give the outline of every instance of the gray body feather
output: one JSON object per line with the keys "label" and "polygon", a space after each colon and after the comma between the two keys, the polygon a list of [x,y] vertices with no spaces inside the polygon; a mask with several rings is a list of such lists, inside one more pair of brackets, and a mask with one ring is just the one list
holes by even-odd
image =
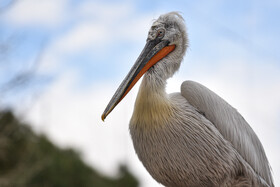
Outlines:
{"label": "gray body feather", "polygon": [[187,99],[189,103],[205,115],[205,116],[220,132],[226,140],[230,142],[235,150],[239,153],[242,158],[252,167],[256,174],[263,178],[267,182],[269,186],[273,186],[270,170],[269,164],[264,151],[263,147],[256,134],[242,116],[237,111],[221,98],[210,90],[200,84],[191,81],[187,81],[182,84],[181,89],[181,94]]}
{"label": "gray body feather", "polygon": [[[250,127],[238,112],[217,95],[201,85],[197,83],[188,81],[183,83],[181,93],[175,93],[168,95],[160,94],[156,97],[167,97],[160,99],[172,104],[170,116],[162,121],[145,120],[146,115],[154,113],[150,107],[144,108],[141,117],[136,120],[138,114],[134,113],[130,125],[130,130],[135,149],[138,156],[149,173],[159,182],[166,186],[236,186],[274,186],[270,172],[269,165],[262,147],[257,137]],[[139,97],[143,97],[146,89],[149,95],[151,90],[146,88],[146,80],[143,80],[136,103],[139,102]],[[139,104],[134,108],[137,113]]]}

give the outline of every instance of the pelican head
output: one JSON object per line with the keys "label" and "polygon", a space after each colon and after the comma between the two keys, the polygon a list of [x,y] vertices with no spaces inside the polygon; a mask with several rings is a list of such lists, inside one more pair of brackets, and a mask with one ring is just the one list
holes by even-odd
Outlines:
{"label": "pelican head", "polygon": [[160,85],[163,83],[176,72],[179,68],[187,47],[188,45],[188,40],[185,27],[184,20],[180,14],[176,12],[172,12],[162,15],[156,20],[153,23],[149,31],[147,39],[146,44],[140,55],[131,69],[113,96],[102,115],[102,119],[103,121],[106,117],[114,108],[126,95],[143,75],[146,74],[149,78],[153,82],[155,86]]}

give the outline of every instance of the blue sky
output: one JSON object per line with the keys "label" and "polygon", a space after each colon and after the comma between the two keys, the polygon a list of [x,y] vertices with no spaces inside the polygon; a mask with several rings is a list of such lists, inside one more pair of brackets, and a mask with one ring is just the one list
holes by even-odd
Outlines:
{"label": "blue sky", "polygon": [[[8,40],[12,44],[10,52],[5,58],[0,54],[2,60],[0,68],[0,83],[8,81],[13,74],[19,71],[28,69],[39,55],[40,59],[33,82],[26,88],[21,88],[2,97],[1,104],[11,103],[20,116],[24,114],[25,120],[31,123],[35,131],[45,133],[60,146],[70,146],[80,150],[85,160],[106,173],[112,174],[119,162],[126,162],[135,173],[141,178],[143,186],[153,186],[158,185],[147,173],[135,155],[128,131],[128,125],[139,84],[131,92],[110,115],[105,123],[101,122],[100,117],[108,101],[140,53],[145,43],[148,30],[153,20],[163,13],[171,11],[179,11],[185,19],[189,36],[190,46],[180,70],[169,82],[167,92],[179,91],[181,82],[188,79],[200,82],[220,95],[238,110],[251,125],[263,143],[274,172],[276,186],[280,186],[280,180],[276,178],[280,173],[280,139],[278,135],[280,131],[280,65],[279,42],[280,25],[278,19],[280,15],[280,1],[275,1],[192,1],[120,1],[34,0],[23,0],[17,2],[6,10],[0,12],[0,42]],[[0,11],[5,4],[8,0],[0,1]]]}
{"label": "blue sky", "polygon": [[[133,16],[140,17],[146,14],[155,19],[159,13],[175,10],[182,12],[186,20],[188,28],[190,39],[191,52],[196,56],[201,56],[201,54],[213,64],[211,61],[220,57],[222,53],[228,53],[233,56],[243,53],[247,55],[259,53],[258,57],[269,58],[277,63],[280,58],[277,48],[279,41],[278,33],[280,32],[280,27],[275,18],[279,17],[279,3],[270,1],[270,3],[259,1],[217,1],[213,2],[205,1],[198,1],[194,2],[188,1],[175,1],[171,2],[154,1],[150,2],[142,1],[101,1],[91,1],[92,6],[98,5],[103,9],[116,7],[124,10],[123,15],[116,19],[112,18],[108,23],[113,25],[112,27],[99,29],[113,29],[107,31],[105,36],[103,36],[105,41],[93,39],[93,43],[82,44],[81,49],[76,48],[69,51],[60,51],[61,65],[60,70],[67,68],[73,68],[79,70],[82,78],[81,83],[99,81],[105,78],[111,79],[111,76],[121,76],[123,67],[119,66],[119,62],[126,58],[122,54],[130,54],[140,49],[144,44],[146,34],[144,28],[136,33],[134,41],[124,40],[114,29],[118,27],[118,22],[125,22]],[[17,20],[16,12],[8,13],[8,17],[2,14],[1,25],[1,33],[4,38],[12,35],[21,36],[23,41],[20,42],[15,60],[17,64],[24,59],[32,59],[38,53],[38,49],[42,45],[46,45],[46,52],[56,40],[60,40],[66,34],[77,27],[82,26],[83,22],[96,22],[98,27],[106,16],[107,12],[98,15],[93,12],[80,13],[89,1],[60,1],[56,4],[61,4],[56,13],[58,17],[53,16],[56,21],[45,18],[49,15],[42,16],[42,22],[40,22],[40,18],[33,20],[27,16],[26,20]],[[213,46],[223,40],[227,40],[242,47],[239,51],[219,50]],[[104,77],[104,67],[111,66],[112,68],[106,70],[109,76]],[[120,25],[124,27],[129,33],[130,25]],[[109,71],[118,68],[117,71],[111,72]],[[124,12],[130,8],[129,12]],[[72,46],[76,41],[72,41]],[[9,21],[9,16],[12,17]]]}

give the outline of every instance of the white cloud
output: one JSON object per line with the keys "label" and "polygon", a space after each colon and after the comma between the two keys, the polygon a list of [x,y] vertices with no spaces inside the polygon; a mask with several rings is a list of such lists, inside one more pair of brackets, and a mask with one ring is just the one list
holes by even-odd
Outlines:
{"label": "white cloud", "polygon": [[71,52],[78,52],[84,49],[89,48],[97,49],[104,48],[114,44],[115,43],[121,41],[126,42],[124,41],[134,42],[145,41],[150,22],[153,17],[151,15],[135,14],[135,8],[130,4],[125,3],[121,4],[110,4],[93,2],[89,1],[85,1],[82,5],[78,6],[74,11],[76,17],[81,20],[70,27],[66,33],[64,33],[51,43],[51,48],[68,53]]}
{"label": "white cloud", "polygon": [[45,53],[43,53],[40,59],[40,62],[37,71],[38,72],[42,75],[49,75],[55,72],[61,64],[61,56],[53,51],[48,51]]}
{"label": "white cloud", "polygon": [[7,23],[18,26],[24,26],[56,28],[61,28],[65,29],[64,31],[56,34],[51,37],[42,57],[42,61],[39,68],[39,73],[51,73],[59,68],[64,61],[64,57],[70,54],[78,54],[85,50],[92,50],[93,54],[106,53],[104,49],[110,49],[110,46],[114,45],[119,42],[133,42],[133,43],[145,41],[153,15],[137,13],[136,8],[132,3],[108,3],[88,1],[84,1],[70,8],[68,0],[42,0],[38,1],[34,0],[23,0],[15,3],[15,5],[4,15],[4,19]]}
{"label": "white cloud", "polygon": [[106,28],[106,25],[96,24],[92,22],[83,22],[85,23],[80,23],[72,28],[66,33],[65,33],[50,47],[54,47],[55,48],[51,50],[56,50],[60,52],[65,52],[70,53],[74,52],[76,53],[88,48],[92,46],[96,49],[100,46],[104,46],[104,44],[108,43],[105,41],[108,41],[107,37],[110,38],[109,28]]}
{"label": "white cloud", "polygon": [[133,5],[129,3],[125,2],[119,2],[115,3],[111,2],[111,3],[92,1],[84,1],[84,2],[80,4],[77,8],[77,14],[84,19],[89,19],[104,23],[111,23],[115,24],[115,21],[117,21],[124,18],[129,16],[129,15],[133,14]]}
{"label": "white cloud", "polygon": [[51,27],[59,24],[65,17],[66,0],[39,0],[41,1],[35,0],[22,0],[20,1],[16,1],[16,2],[12,7],[11,9],[7,11],[4,15],[4,20],[10,24],[13,24],[22,26],[29,25],[29,26],[33,25],[37,25],[47,27]]}

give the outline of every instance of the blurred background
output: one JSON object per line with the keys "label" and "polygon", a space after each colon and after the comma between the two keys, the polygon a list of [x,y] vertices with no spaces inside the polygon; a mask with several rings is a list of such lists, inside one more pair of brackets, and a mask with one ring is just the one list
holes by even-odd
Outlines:
{"label": "blurred background", "polygon": [[172,1],[92,0],[0,0],[0,186],[76,186],[80,184],[87,186],[136,186],[147,187],[160,186],[146,171],[135,154],[128,130],[128,126],[139,84],[135,87],[107,118],[104,124],[101,120],[101,115],[114,92],[133,64],[144,46],[148,31],[153,21],[161,14],[171,11],[179,11],[185,19],[187,25],[190,44],[187,54],[178,73],[168,81],[167,92],[175,92],[180,90],[180,84],[185,80],[193,80],[201,83],[221,96],[240,112],[255,131],[263,145],[272,168],[276,187],[280,185],[280,55],[279,51],[280,37],[280,0],[264,1],[258,0],[240,1],[227,1],[223,0],[213,1]]}

